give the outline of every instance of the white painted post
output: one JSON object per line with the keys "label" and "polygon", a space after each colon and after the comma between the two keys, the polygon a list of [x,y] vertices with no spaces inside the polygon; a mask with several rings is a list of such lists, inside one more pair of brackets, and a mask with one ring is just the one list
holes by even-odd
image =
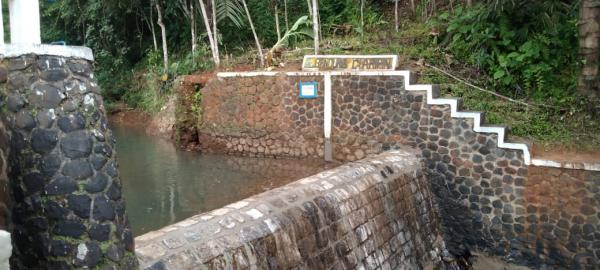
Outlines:
{"label": "white painted post", "polygon": [[38,0],[9,0],[10,23],[11,43],[14,44],[41,44],[40,16],[39,9],[39,4]]}
{"label": "white painted post", "polygon": [[332,86],[331,75],[328,71],[324,75],[324,127],[325,143],[324,156],[326,161],[333,161],[333,152],[331,140],[332,111]]}
{"label": "white painted post", "polygon": [[4,29],[3,12],[2,1],[0,0],[0,46],[2,46],[5,44],[4,33]]}
{"label": "white painted post", "polygon": [[3,230],[0,230],[0,269],[9,270],[10,268],[9,261],[10,256],[11,258],[12,250],[11,237],[10,233],[7,232]]}

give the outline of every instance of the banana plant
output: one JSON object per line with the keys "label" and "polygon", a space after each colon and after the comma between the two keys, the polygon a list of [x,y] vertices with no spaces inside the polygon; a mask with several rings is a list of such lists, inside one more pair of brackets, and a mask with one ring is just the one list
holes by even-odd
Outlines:
{"label": "banana plant", "polygon": [[311,23],[308,16],[301,16],[294,24],[278,41],[269,51],[271,54],[276,51],[276,50],[289,45],[290,38],[296,37],[307,36],[314,39],[314,35],[312,29],[310,29]]}

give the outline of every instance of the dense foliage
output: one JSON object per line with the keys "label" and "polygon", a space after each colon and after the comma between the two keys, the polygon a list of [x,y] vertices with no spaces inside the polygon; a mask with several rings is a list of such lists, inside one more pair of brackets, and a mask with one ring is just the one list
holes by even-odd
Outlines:
{"label": "dense foliage", "polygon": [[563,106],[573,101],[567,99],[573,95],[576,84],[576,77],[567,75],[577,73],[577,5],[569,5],[557,0],[547,1],[491,1],[486,5],[479,5],[473,8],[458,8],[451,12],[446,12],[439,16],[440,21],[447,25],[447,44],[443,44],[458,58],[468,60],[469,63],[486,71],[499,91],[515,98],[531,98],[539,101],[550,102]]}

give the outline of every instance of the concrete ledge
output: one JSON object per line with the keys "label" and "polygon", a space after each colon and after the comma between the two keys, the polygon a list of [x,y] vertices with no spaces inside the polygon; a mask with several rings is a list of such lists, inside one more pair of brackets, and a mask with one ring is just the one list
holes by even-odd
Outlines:
{"label": "concrete ledge", "polygon": [[321,173],[207,213],[190,218],[157,231],[136,237],[136,250],[142,269],[362,269],[425,269],[439,263],[439,254],[444,248],[435,205],[425,177],[420,173],[421,163],[412,150],[394,150],[374,156]]}
{"label": "concrete ledge", "polygon": [[591,171],[600,171],[600,163],[586,162],[559,162],[550,160],[538,159],[532,159],[532,165],[543,167],[563,168],[570,169],[582,170]]}
{"label": "concrete ledge", "polygon": [[61,56],[65,57],[85,59],[85,60],[94,61],[93,51],[89,47],[75,46],[49,45],[19,44],[6,44],[4,45],[0,45],[0,58],[7,58],[16,57],[29,54]]}

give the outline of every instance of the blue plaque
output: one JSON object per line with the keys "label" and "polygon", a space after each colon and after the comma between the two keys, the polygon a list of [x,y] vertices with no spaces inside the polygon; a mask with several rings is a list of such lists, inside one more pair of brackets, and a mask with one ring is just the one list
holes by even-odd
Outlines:
{"label": "blue plaque", "polygon": [[299,85],[299,97],[303,99],[312,99],[317,98],[318,83],[316,82],[300,82]]}

